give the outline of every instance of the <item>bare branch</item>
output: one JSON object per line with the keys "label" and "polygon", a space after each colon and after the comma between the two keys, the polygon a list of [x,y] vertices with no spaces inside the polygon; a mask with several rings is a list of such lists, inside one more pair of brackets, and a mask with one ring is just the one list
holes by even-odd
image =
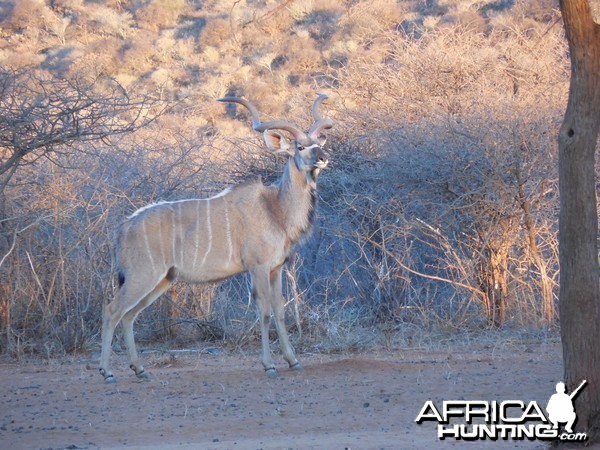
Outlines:
{"label": "bare branch", "polygon": [[16,70],[0,69],[0,193],[4,189],[18,167],[29,163],[29,156],[54,153],[60,148],[69,147],[79,142],[107,139],[112,136],[133,132],[149,124],[166,111],[166,105],[155,98],[145,95],[129,95],[115,80],[101,79],[87,81],[76,78],[61,79],[33,70]]}

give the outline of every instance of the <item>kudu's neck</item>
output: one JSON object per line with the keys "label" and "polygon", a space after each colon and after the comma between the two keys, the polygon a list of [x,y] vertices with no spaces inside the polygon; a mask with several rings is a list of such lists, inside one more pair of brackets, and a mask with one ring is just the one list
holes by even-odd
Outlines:
{"label": "kudu's neck", "polygon": [[309,230],[313,223],[316,199],[316,180],[311,179],[307,179],[307,175],[303,173],[297,168],[293,158],[290,158],[286,165],[282,176],[279,182],[279,190],[278,197],[285,224],[286,233],[291,241],[296,242]]}

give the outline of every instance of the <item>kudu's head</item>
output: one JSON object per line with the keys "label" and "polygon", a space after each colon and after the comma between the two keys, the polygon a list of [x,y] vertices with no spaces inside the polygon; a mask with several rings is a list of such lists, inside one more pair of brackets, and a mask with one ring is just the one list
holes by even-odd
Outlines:
{"label": "kudu's head", "polygon": [[[319,94],[312,106],[312,114],[314,122],[306,133],[299,127],[293,123],[285,120],[277,120],[266,122],[261,122],[257,108],[247,100],[236,97],[227,97],[218,99],[218,101],[238,103],[244,106],[251,112],[253,129],[262,132],[267,146],[272,152],[288,154],[292,160],[296,169],[305,175],[307,182],[314,184],[321,170],[328,166],[328,156],[323,148],[326,138],[323,132],[334,125],[333,120],[328,117],[322,117],[319,111],[320,103],[329,97],[324,94]],[[293,137],[292,141],[279,131],[288,131]]]}

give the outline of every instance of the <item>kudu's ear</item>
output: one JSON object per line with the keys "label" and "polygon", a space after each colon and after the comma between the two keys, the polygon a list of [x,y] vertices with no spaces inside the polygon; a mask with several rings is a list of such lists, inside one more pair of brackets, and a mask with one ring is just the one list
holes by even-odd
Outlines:
{"label": "kudu's ear", "polygon": [[294,150],[291,145],[290,141],[283,135],[279,132],[267,129],[263,134],[267,147],[272,151],[276,153],[285,153],[291,156],[295,155],[294,154]]}

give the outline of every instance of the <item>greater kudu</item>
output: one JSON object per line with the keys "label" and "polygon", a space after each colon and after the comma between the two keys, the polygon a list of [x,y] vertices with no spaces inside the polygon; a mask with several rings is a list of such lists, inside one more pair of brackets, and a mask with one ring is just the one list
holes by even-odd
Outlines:
{"label": "greater kudu", "polygon": [[[232,187],[211,198],[156,203],[139,209],[122,224],[118,232],[116,253],[119,286],[113,301],[104,306],[100,371],[107,383],[116,381],[108,365],[115,326],[122,321],[125,342],[130,358],[130,367],[140,379],[148,378],[139,360],[134,340],[133,325],[138,314],[156,300],[178,278],[192,282],[205,282],[221,280],[243,272],[249,272],[252,280],[252,293],[258,307],[262,339],[262,363],[268,376],[277,377],[269,346],[269,318],[273,315],[283,355],[291,369],[300,370],[301,366],[290,343],[284,321],[284,299],[282,293],[281,271],[296,243],[311,229],[316,199],[316,183],[319,172],[329,164],[323,147],[326,138],[321,134],[335,123],[319,113],[320,104],[328,96],[320,94],[312,105],[313,124],[306,133],[293,123],[282,120],[261,122],[256,107],[245,99],[227,96],[218,101],[242,104],[251,112],[253,130],[263,132],[266,145],[271,151],[290,155],[278,183],[266,187],[260,180]],[[274,129],[285,131],[293,136],[292,140]]]}

